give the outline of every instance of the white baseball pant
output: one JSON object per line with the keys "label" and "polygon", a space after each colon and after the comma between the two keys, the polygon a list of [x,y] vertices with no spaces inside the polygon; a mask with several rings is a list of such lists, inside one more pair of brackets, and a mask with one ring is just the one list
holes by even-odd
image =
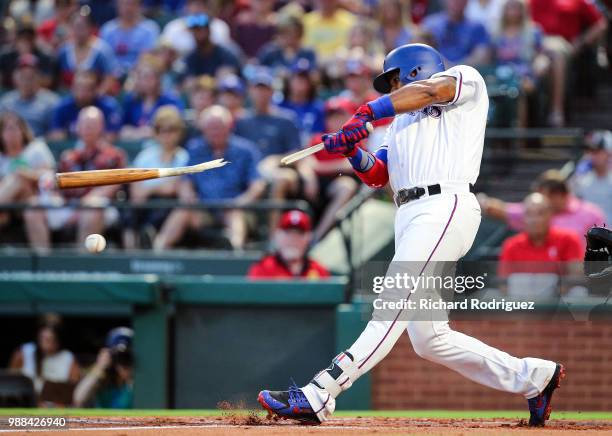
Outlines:
{"label": "white baseball pant", "polygon": [[[337,356],[330,367],[318,373],[310,383],[301,389],[322,422],[334,412],[336,397],[386,356],[403,332],[407,331],[414,350],[419,356],[447,367],[478,383],[503,391],[520,394],[527,398],[535,397],[544,389],[554,374],[556,364],[551,361],[534,358],[517,358],[487,345],[476,339],[451,329],[445,312],[441,317],[438,310],[424,321],[421,314],[418,320],[410,320],[398,311],[396,316],[389,316],[388,310],[383,317],[374,312],[373,317],[355,343],[345,352]],[[391,268],[395,262],[421,265],[421,272],[436,261],[456,261],[466,254],[473,242],[481,220],[481,211],[476,198],[471,192],[441,193],[407,203],[398,209],[395,220],[395,233],[396,249]]]}

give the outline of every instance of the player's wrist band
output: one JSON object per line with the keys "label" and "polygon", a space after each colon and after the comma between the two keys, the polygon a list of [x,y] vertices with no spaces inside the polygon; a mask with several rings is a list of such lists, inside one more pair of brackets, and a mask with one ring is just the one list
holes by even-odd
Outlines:
{"label": "player's wrist band", "polygon": [[352,156],[348,156],[348,159],[354,169],[359,172],[365,172],[372,168],[375,162],[375,158],[369,153],[362,150],[356,146],[355,148],[356,152]]}
{"label": "player's wrist band", "polygon": [[392,117],[396,115],[391,99],[389,95],[384,95],[375,100],[368,103],[368,105],[372,111],[375,120],[385,118]]}

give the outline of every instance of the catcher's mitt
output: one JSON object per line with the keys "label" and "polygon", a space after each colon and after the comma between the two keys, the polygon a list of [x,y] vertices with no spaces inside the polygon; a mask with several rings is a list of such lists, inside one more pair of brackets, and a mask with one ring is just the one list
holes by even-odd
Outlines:
{"label": "catcher's mitt", "polygon": [[598,278],[612,277],[612,231],[603,227],[592,227],[585,236],[587,242],[587,246],[584,259],[584,270],[586,275],[590,278]]}

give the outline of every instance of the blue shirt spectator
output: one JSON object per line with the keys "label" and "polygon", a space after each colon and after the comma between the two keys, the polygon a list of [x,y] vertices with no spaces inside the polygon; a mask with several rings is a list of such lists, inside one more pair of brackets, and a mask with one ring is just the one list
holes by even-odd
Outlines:
{"label": "blue shirt spectator", "polygon": [[264,45],[258,53],[258,57],[260,64],[276,70],[290,70],[292,66],[297,64],[300,59],[304,59],[311,65],[316,65],[316,55],[313,49],[302,46],[303,26],[301,20],[295,17],[287,17],[279,22],[277,29],[278,34],[276,40]]}
{"label": "blue shirt spectator", "polygon": [[59,49],[58,56],[58,63],[60,71],[62,84],[67,85],[71,84],[74,74],[78,70],[86,70],[95,72],[100,77],[111,76],[119,74],[120,68],[116,58],[111,48],[104,40],[94,37],[89,47],[89,52],[86,58],[79,63],[77,61],[75,46],[74,42],[68,42]]}
{"label": "blue shirt spectator", "polygon": [[277,110],[273,110],[269,113],[261,114],[253,113],[249,114],[243,118],[236,121],[235,129],[235,133],[255,143],[264,157],[272,155],[284,155],[296,151],[300,148],[300,133],[292,117]]}
{"label": "blue shirt spectator", "polygon": [[100,31],[100,37],[109,44],[118,60],[123,74],[126,74],[136,63],[141,53],[151,50],[155,47],[160,31],[159,26],[153,21],[142,16],[139,3],[131,0],[117,0],[118,12],[118,17],[104,24]]}
{"label": "blue shirt spectator", "polygon": [[464,15],[465,3],[458,0],[448,0],[446,11],[431,15],[423,20],[423,28],[432,36],[438,49],[447,60],[454,64],[482,65],[488,62],[489,56],[490,37],[485,28],[482,24],[468,20]]}
{"label": "blue shirt spectator", "polygon": [[18,114],[27,122],[35,136],[43,136],[48,132],[51,126],[51,122],[53,111],[59,101],[59,97],[54,93],[46,89],[42,88],[35,92],[30,98],[25,98],[21,96],[18,90],[11,91],[4,95],[0,101],[0,111],[10,111]]}
{"label": "blue shirt spectator", "polygon": [[[191,181],[201,200],[223,200],[236,198],[247,190],[251,184],[260,178],[257,168],[257,164],[260,156],[255,147],[250,141],[236,136],[230,136],[225,150],[222,157],[232,164],[217,168],[213,171],[207,171],[187,176]],[[203,137],[190,139],[187,145],[187,150],[189,154],[189,166],[220,158],[221,156],[215,155],[212,149]]]}
{"label": "blue shirt spectator", "polygon": [[182,109],[182,104],[178,98],[165,94],[160,95],[153,105],[145,106],[143,99],[136,94],[130,93],[125,96],[123,100],[122,109],[123,114],[122,123],[124,125],[129,125],[137,127],[150,124],[154,114],[161,106],[172,105]]}
{"label": "blue shirt spectator", "polygon": [[282,155],[300,149],[300,133],[290,112],[273,106],[272,99],[274,91],[273,86],[274,78],[266,67],[260,67],[250,79],[249,93],[253,107],[252,112],[235,122],[235,133],[255,143],[264,157],[272,155]]}
{"label": "blue shirt spectator", "polygon": [[317,100],[301,103],[292,102],[288,100],[284,100],[279,106],[290,111],[294,114],[294,118],[297,122],[302,138],[306,140],[316,133],[325,132],[325,118],[324,105],[321,101]]}
{"label": "blue shirt spectator", "polygon": [[15,113],[25,120],[32,130],[35,136],[40,136],[46,134],[51,125],[51,116],[60,98],[54,93],[44,88],[40,87],[40,74],[37,59],[34,55],[28,54],[24,54],[18,59],[16,72],[14,76],[16,89],[8,92],[0,100],[0,111],[10,111]]}
{"label": "blue shirt spectator", "polygon": [[53,114],[51,127],[52,131],[63,131],[69,136],[76,136],[76,125],[79,112],[86,106],[94,106],[100,109],[104,113],[106,130],[114,133],[118,132],[121,126],[121,111],[118,104],[112,97],[106,96],[97,96],[89,104],[81,106],[77,102],[74,96],[67,96],[63,98],[55,109]]}

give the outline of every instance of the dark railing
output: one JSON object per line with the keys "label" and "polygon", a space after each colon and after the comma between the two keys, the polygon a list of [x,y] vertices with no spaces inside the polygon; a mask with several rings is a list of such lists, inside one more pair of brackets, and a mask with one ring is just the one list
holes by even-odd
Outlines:
{"label": "dark railing", "polygon": [[83,209],[103,209],[112,207],[117,209],[132,210],[178,209],[212,210],[222,210],[237,209],[266,212],[266,211],[298,209],[307,212],[311,210],[309,204],[303,200],[287,201],[265,200],[258,200],[257,202],[246,204],[238,204],[232,201],[223,200],[191,203],[185,203],[175,200],[167,200],[153,199],[143,203],[138,204],[128,201],[112,201],[98,205],[86,205],[77,200],[73,201],[68,201],[61,204],[36,204],[22,203],[0,204],[0,210],[48,209],[62,209],[66,208]]}

